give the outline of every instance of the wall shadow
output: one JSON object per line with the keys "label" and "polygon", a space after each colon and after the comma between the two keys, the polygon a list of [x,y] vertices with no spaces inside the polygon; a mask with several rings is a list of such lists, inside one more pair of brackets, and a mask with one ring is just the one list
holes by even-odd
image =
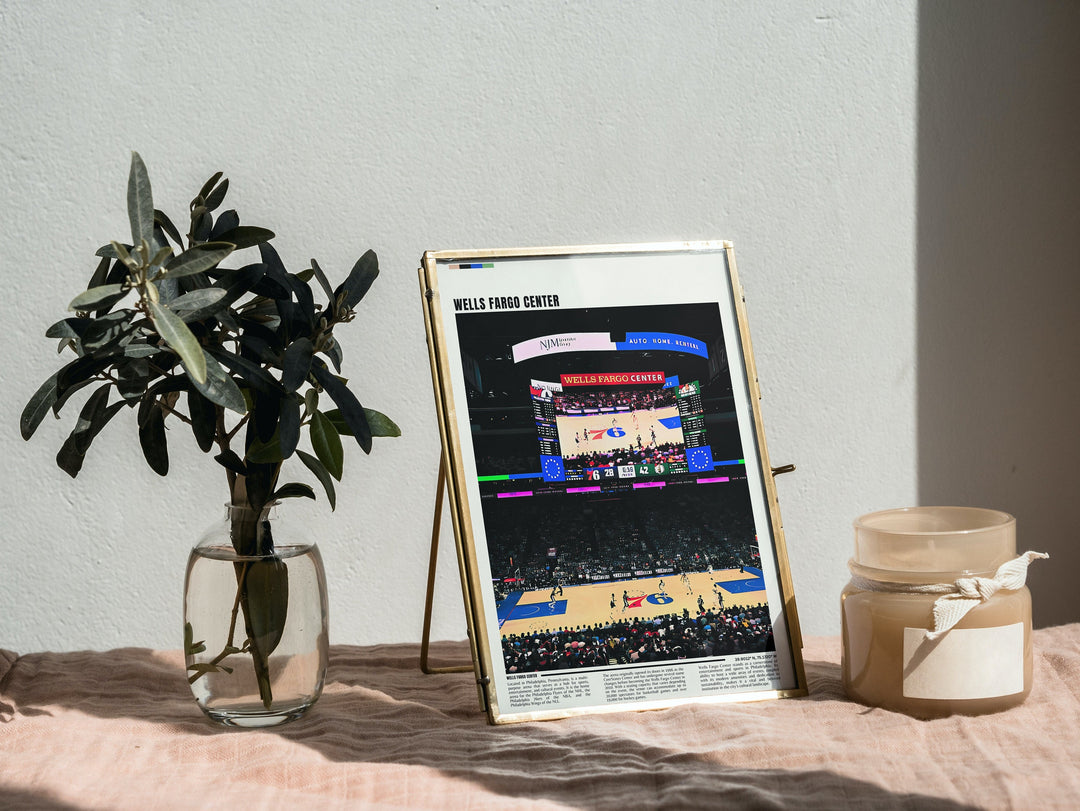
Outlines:
{"label": "wall shadow", "polygon": [[918,289],[918,466],[920,503],[993,507],[1008,511],[1018,518],[1018,548],[1049,552],[1051,561],[1033,564],[1029,574],[1036,626],[1080,621],[1080,606],[1070,574],[1080,569],[1080,531],[1074,509],[1080,493],[1080,193],[1080,50],[1080,4],[1069,2],[928,2],[919,5],[917,257]]}

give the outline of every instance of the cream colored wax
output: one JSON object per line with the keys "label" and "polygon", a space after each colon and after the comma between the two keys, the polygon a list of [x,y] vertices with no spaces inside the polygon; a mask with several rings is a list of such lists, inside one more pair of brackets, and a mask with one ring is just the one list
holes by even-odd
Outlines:
{"label": "cream colored wax", "polygon": [[977,715],[1002,710],[1022,703],[1032,688],[1031,603],[1027,587],[999,591],[970,610],[952,629],[935,640],[926,639],[926,631],[934,629],[933,607],[940,594],[908,592],[920,587],[954,583],[961,578],[993,578],[999,566],[1015,558],[1015,519],[1003,512],[974,508],[940,507],[883,511],[856,520],[856,555],[849,563],[853,578],[842,594],[842,674],[846,693],[855,700],[921,717],[938,717],[956,713]]}

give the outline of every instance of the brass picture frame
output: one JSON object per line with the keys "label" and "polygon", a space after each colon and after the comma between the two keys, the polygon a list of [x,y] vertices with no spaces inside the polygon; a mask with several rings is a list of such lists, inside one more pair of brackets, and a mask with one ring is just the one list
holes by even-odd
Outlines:
{"label": "brass picture frame", "polygon": [[[442,444],[442,463],[431,561],[435,560],[442,485],[448,493],[479,698],[492,723],[548,719],[588,713],[659,708],[690,702],[743,701],[806,695],[801,637],[774,477],[787,468],[770,467],[760,413],[758,382],[732,243],[728,241],[489,250],[427,251],[419,273]],[[424,643],[430,626],[431,581]]]}

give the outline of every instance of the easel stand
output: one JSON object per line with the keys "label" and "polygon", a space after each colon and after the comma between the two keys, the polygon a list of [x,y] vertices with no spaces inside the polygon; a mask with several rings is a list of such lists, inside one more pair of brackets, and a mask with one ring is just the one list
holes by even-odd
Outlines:
{"label": "easel stand", "polygon": [[440,457],[432,530],[423,627],[420,656],[420,667],[424,674],[438,674],[472,672],[474,669],[473,665],[431,667],[428,662],[430,639],[430,632],[437,565],[438,549],[445,489],[446,466],[445,457]]}

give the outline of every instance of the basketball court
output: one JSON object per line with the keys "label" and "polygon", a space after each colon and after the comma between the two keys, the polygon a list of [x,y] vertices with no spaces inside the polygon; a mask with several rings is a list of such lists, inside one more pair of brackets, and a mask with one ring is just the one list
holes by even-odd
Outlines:
{"label": "basketball court", "polygon": [[[687,574],[688,585],[678,573],[639,579],[563,586],[563,593],[551,598],[551,589],[514,592],[499,604],[498,615],[502,635],[527,634],[633,619],[643,620],[688,610],[693,617],[699,613],[698,600],[699,595],[706,610],[720,608],[717,591],[723,596],[723,608],[758,605],[767,601],[761,571],[747,566],[745,572],[735,569]],[[624,590],[627,598],[625,608],[623,597]],[[616,607],[611,608],[613,594]]]}
{"label": "basketball court", "polygon": [[558,415],[556,421],[563,456],[575,456],[593,453],[609,454],[628,449],[636,449],[667,444],[683,445],[684,438],[677,406],[667,406],[662,408],[627,412],[609,412],[578,416]]}

